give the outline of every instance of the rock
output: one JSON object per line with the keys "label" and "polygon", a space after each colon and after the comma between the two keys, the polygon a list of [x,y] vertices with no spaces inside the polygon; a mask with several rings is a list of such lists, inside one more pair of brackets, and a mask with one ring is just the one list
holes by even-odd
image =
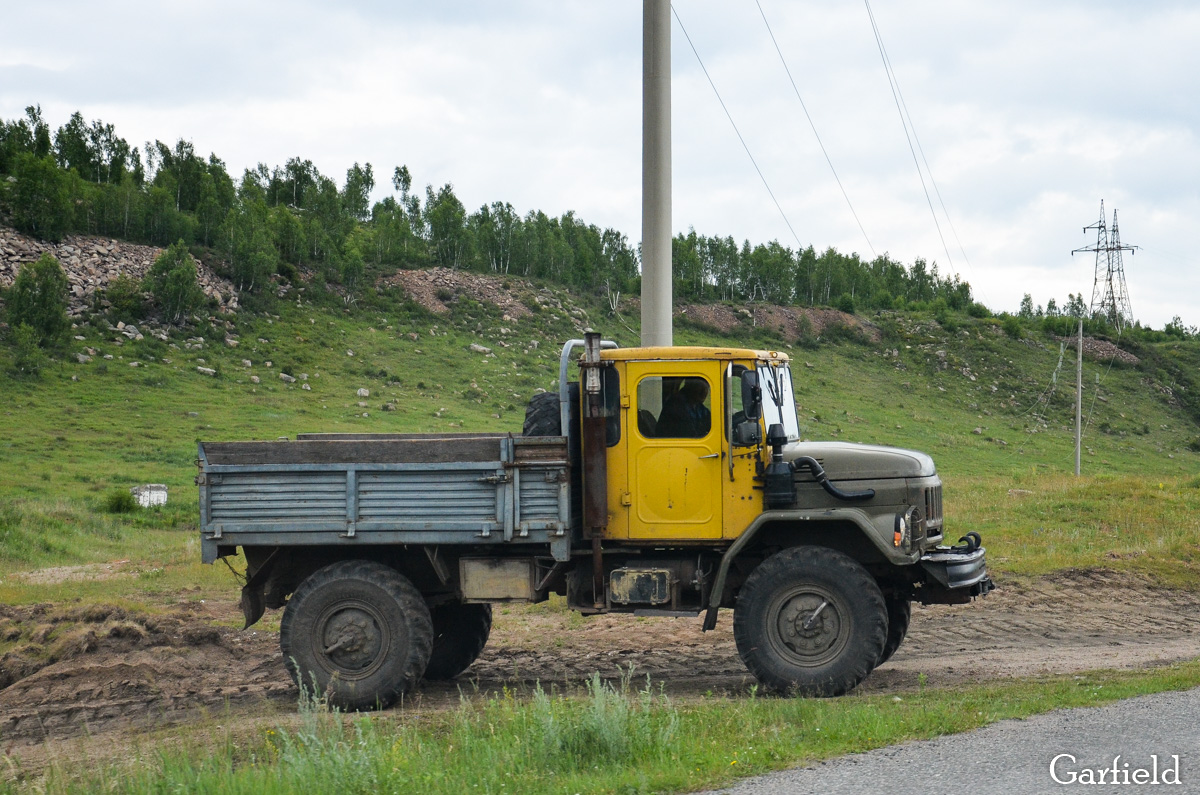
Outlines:
{"label": "rock", "polygon": [[111,360],[114,358],[112,354],[106,354],[102,357],[106,360]]}
{"label": "rock", "polygon": [[251,367],[252,366],[252,362],[251,361],[247,359],[243,359],[242,361],[242,365],[247,368]]}
{"label": "rock", "polygon": [[362,407],[363,408],[367,407],[367,402],[363,401],[358,401],[357,404],[358,407]]}
{"label": "rock", "polygon": [[212,377],[215,377],[216,373],[215,369],[201,366],[199,366],[196,368],[199,373]]}
{"label": "rock", "polygon": [[128,363],[130,367],[140,367],[141,363],[137,361],[133,361]]}
{"label": "rock", "polygon": [[311,386],[307,383],[303,383],[301,386],[302,389],[307,391],[311,391]]}
{"label": "rock", "polygon": [[297,377],[302,381],[307,381],[309,377],[310,376],[306,373],[302,373]]}
{"label": "rock", "polygon": [[85,337],[81,335],[76,335],[75,337],[74,335],[74,340],[79,341],[84,341]]}
{"label": "rock", "polygon": [[279,375],[280,380],[286,383],[295,383],[296,379],[292,376],[286,373],[281,372]]}
{"label": "rock", "polygon": [[263,363],[266,368],[272,368],[273,366],[273,362],[269,360]]}
{"label": "rock", "polygon": [[239,345],[239,341],[235,339],[226,337],[225,340],[225,344],[230,348],[235,348]]}
{"label": "rock", "polygon": [[252,375],[250,378],[251,383],[255,384],[259,384],[261,383],[261,379],[256,375]]}
{"label": "rock", "polygon": [[353,350],[347,350],[346,353],[347,356],[353,357],[355,354]]}
{"label": "rock", "polygon": [[469,350],[476,353],[487,354],[493,353],[491,349],[482,345],[476,343],[472,343],[469,347]]}
{"label": "rock", "polygon": [[76,356],[77,361],[81,364],[84,364],[92,361],[92,356],[82,353],[77,353]]}
{"label": "rock", "polygon": [[364,398],[369,397],[370,393],[368,389],[364,388],[359,388],[357,391],[357,397]]}
{"label": "rock", "polygon": [[971,432],[976,435],[981,435],[983,431],[981,427],[977,427]]}
{"label": "rock", "polygon": [[391,412],[396,411],[396,404],[388,402],[382,405],[381,409],[386,412]]}

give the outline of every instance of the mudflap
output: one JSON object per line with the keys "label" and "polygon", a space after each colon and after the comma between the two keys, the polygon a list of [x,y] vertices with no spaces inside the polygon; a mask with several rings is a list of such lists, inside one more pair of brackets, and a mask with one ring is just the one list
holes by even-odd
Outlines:
{"label": "mudflap", "polygon": [[240,605],[245,621],[243,629],[247,629],[259,620],[265,612],[265,600],[261,582],[252,584],[248,582],[241,590]]}
{"label": "mudflap", "polygon": [[240,605],[245,621],[243,629],[247,629],[259,620],[265,612],[265,601],[264,586],[274,567],[279,548],[271,552],[259,567],[248,578],[241,590]]}
{"label": "mudflap", "polygon": [[924,604],[966,604],[976,597],[985,596],[996,587],[988,574],[986,565],[985,548],[969,542],[964,547],[940,547],[924,554],[921,558],[920,565],[925,576],[924,581],[916,593],[917,600]]}

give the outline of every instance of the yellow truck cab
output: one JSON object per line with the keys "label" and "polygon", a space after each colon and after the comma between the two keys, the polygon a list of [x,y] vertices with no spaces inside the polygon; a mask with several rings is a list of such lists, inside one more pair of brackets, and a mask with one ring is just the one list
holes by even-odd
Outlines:
{"label": "yellow truck cab", "polygon": [[605,452],[608,474],[608,523],[603,538],[656,542],[668,540],[706,542],[737,537],[761,511],[761,485],[756,492],[757,445],[736,445],[732,433],[746,421],[742,403],[742,373],[787,368],[788,356],[775,352],[727,348],[678,347],[603,350],[601,359],[610,365],[620,396],[618,428]]}

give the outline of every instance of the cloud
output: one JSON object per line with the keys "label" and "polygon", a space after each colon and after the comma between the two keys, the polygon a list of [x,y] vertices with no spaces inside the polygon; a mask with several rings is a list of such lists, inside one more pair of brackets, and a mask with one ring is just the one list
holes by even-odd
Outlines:
{"label": "cloud", "polygon": [[[0,54],[0,118],[19,116],[26,104],[39,103],[55,127],[74,111],[110,122],[133,144],[184,137],[225,159],[233,171],[300,155],[339,180],[353,162],[372,162],[382,195],[394,165],[408,164],[418,185],[452,183],[468,209],[496,200],[556,214],[572,210],[589,222],[640,238],[641,5],[597,4],[454,2],[248,3],[220,2],[10,3],[4,14],[8,30],[49,32],[8,43]],[[1091,265],[1068,253],[1085,242],[1078,231],[1097,216],[1100,198],[1121,210],[1123,236],[1145,247],[1127,266],[1135,313],[1155,326],[1189,312],[1191,220],[1196,218],[1200,71],[1200,10],[1185,2],[1015,2],[1000,6],[921,0],[902,6],[873,4],[892,65],[965,256],[933,195],[952,265],[990,307],[1013,310],[1026,290],[1039,302],[1090,287]],[[919,256],[951,268],[921,188],[864,6],[830,0],[795,3],[760,0],[799,90],[875,250],[909,261]],[[726,105],[803,245],[869,254],[869,247],[826,164],[755,5],[693,0],[677,9]],[[674,227],[678,230],[797,245],[727,120],[678,25],[673,23]]]}

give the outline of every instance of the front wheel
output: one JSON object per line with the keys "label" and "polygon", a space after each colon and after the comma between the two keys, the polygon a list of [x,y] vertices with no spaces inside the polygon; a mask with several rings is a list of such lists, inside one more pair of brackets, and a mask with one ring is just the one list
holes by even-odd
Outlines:
{"label": "front wheel", "polygon": [[816,696],[838,696],[852,689],[871,672],[884,649],[888,625],[884,598],[874,579],[862,566],[844,554],[827,548],[804,546],[784,550],[766,559],[749,575],[739,594],[734,615],[734,636],[739,653],[746,666],[770,692]]}
{"label": "front wheel", "polygon": [[908,598],[890,596],[885,598],[888,620],[887,639],[877,666],[882,664],[889,660],[901,645],[907,633],[911,620],[911,602]]}
{"label": "front wheel", "polygon": [[419,591],[404,576],[382,564],[358,560],[335,562],[313,573],[301,583],[288,603],[281,624],[280,643],[285,665],[298,685],[328,699],[329,704],[349,711],[387,707],[418,682],[428,663],[434,638],[429,610]]}

